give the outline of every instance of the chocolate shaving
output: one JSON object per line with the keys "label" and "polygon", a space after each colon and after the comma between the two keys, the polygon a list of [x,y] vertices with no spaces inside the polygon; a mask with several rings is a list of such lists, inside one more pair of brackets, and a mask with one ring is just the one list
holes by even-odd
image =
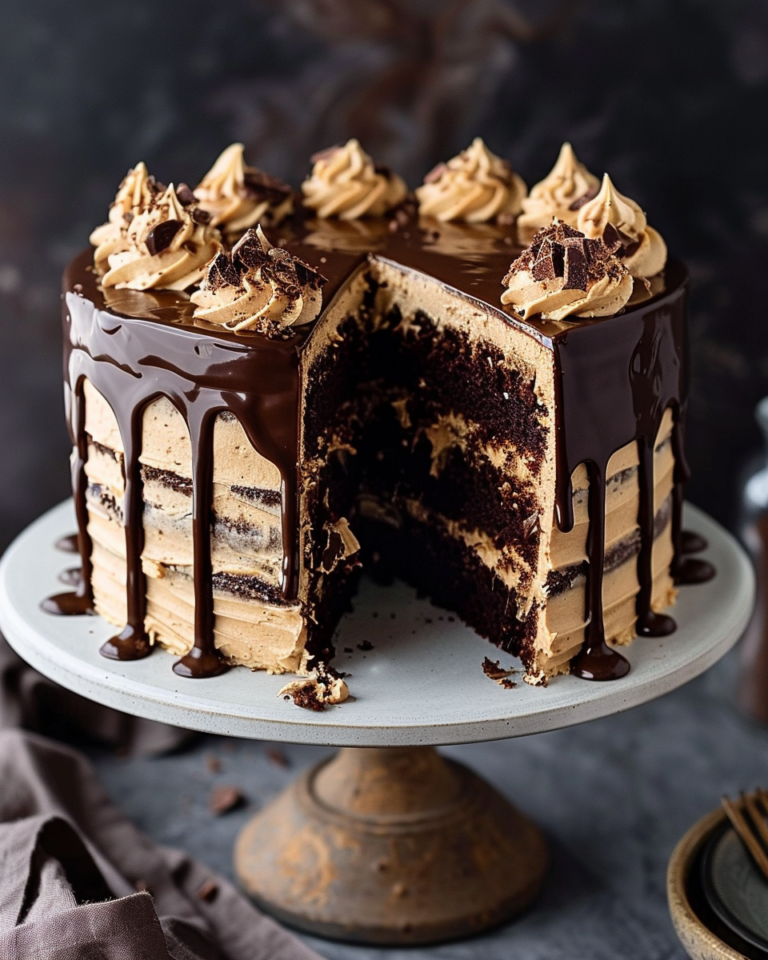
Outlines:
{"label": "chocolate shaving", "polygon": [[156,256],[169,247],[177,233],[183,226],[181,221],[173,219],[161,222],[150,231],[145,241],[146,246],[148,251],[151,256]]}

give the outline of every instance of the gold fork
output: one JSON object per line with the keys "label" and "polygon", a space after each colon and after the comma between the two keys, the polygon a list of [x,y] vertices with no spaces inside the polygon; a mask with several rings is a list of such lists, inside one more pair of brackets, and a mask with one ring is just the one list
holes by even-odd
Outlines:
{"label": "gold fork", "polygon": [[768,812],[768,792],[759,788],[751,793],[741,792],[738,804],[725,796],[722,797],[721,803],[732,825],[764,877],[768,880],[768,827],[765,821],[765,816]]}

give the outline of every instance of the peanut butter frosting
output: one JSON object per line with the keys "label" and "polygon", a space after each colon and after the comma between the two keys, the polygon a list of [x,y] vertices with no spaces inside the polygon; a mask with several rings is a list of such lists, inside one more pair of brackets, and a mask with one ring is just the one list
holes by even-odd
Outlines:
{"label": "peanut butter frosting", "polygon": [[322,289],[325,279],[313,268],[281,248],[272,246],[259,227],[249,229],[229,254],[221,251],[208,266],[207,274],[200,287],[189,299],[196,304],[195,317],[226,327],[236,332],[255,331],[270,337],[285,335],[293,327],[312,322],[322,310]]}
{"label": "peanut butter frosting", "polygon": [[[204,275],[207,263],[214,257],[221,247],[219,231],[211,225],[209,214],[197,207],[188,188],[180,188],[178,194],[172,183],[163,193],[153,198],[147,208],[132,218],[126,230],[127,248],[108,256],[109,269],[102,280],[102,286],[137,290],[158,289],[183,290],[199,282]],[[189,202],[183,204],[179,196],[189,196]]]}
{"label": "peanut butter frosting", "polygon": [[576,227],[580,206],[597,193],[600,183],[599,179],[579,162],[570,144],[566,142],[562,146],[556,163],[545,179],[536,184],[522,201],[522,213],[518,220],[518,227],[523,237],[530,237],[538,231],[549,226],[554,218]]}
{"label": "peanut butter frosting", "polygon": [[491,152],[480,137],[473,139],[471,146],[446,163],[439,164],[425,177],[424,184],[416,190],[420,213],[426,216],[433,216],[442,221],[460,221],[479,223],[514,217],[520,213],[527,187],[521,177],[511,170],[509,163]]}
{"label": "peanut butter frosting", "polygon": [[194,191],[199,207],[211,214],[211,223],[228,235],[239,234],[259,223],[270,225],[278,224],[293,211],[293,192],[290,186],[264,172],[244,164],[244,144],[236,143],[225,149]]}
{"label": "peanut butter frosting", "polygon": [[94,230],[90,236],[90,243],[97,248],[94,253],[94,263],[99,273],[104,273],[108,268],[108,259],[111,254],[127,250],[129,246],[127,235],[129,225],[136,214],[143,212],[147,209],[155,197],[165,189],[163,185],[159,184],[150,176],[144,163],[140,162],[129,171],[121,183],[116,196],[110,208],[107,222]]}
{"label": "peanut butter frosting", "polygon": [[604,239],[608,246],[616,245],[617,253],[623,256],[623,262],[634,278],[647,278],[658,274],[665,266],[667,254],[666,244],[657,231],[648,226],[645,213],[636,202],[618,191],[605,173],[599,193],[581,207],[578,214],[578,229],[588,237]]}
{"label": "peanut butter frosting", "polygon": [[407,188],[402,179],[387,168],[375,165],[370,156],[364,152],[357,139],[351,139],[344,145],[330,148],[312,157],[314,165],[311,174],[302,184],[303,202],[306,207],[314,210],[320,219],[335,218],[350,220],[366,217],[382,216],[402,202],[407,194]]}
{"label": "peanut butter frosting", "polygon": [[624,307],[632,293],[633,281],[628,270],[600,239],[591,239],[560,220],[538,233],[528,248],[512,263],[503,283],[507,288],[501,297],[502,304],[511,306],[524,318],[539,314],[543,319],[561,320],[568,317],[583,318],[613,315]]}

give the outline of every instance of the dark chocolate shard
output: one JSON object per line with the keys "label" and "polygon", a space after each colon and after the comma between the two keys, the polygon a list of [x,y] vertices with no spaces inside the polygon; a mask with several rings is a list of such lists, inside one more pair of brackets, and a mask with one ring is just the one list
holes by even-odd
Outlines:
{"label": "dark chocolate shard", "polygon": [[245,193],[255,199],[263,200],[271,204],[280,204],[292,195],[293,191],[291,187],[277,178],[256,168],[246,168],[243,187]]}
{"label": "dark chocolate shard", "polygon": [[232,262],[236,268],[243,270],[255,270],[267,263],[269,258],[263,247],[256,230],[250,228],[234,246],[231,254]]}
{"label": "dark chocolate shard", "polygon": [[623,245],[622,237],[617,229],[609,221],[605,227],[602,239],[607,249],[611,253],[616,253]]}
{"label": "dark chocolate shard", "polygon": [[555,248],[550,240],[546,240],[540,248],[532,269],[532,274],[535,280],[541,281],[546,280],[555,279],[558,274],[555,265],[554,257],[555,253]]}
{"label": "dark chocolate shard", "polygon": [[577,211],[596,196],[600,188],[599,183],[591,188],[585,193],[570,204],[569,210],[573,211]]}
{"label": "dark chocolate shard", "polygon": [[565,246],[565,257],[564,280],[563,289],[573,289],[586,291],[587,287],[587,261],[583,246],[573,245]]}
{"label": "dark chocolate shard", "polygon": [[189,211],[191,217],[194,222],[199,224],[206,225],[212,220],[211,215],[208,211],[194,205]]}
{"label": "dark chocolate shard", "polygon": [[179,201],[183,206],[187,206],[196,203],[196,198],[191,188],[186,183],[180,183],[176,190],[176,194]]}
{"label": "dark chocolate shard", "polygon": [[231,286],[237,288],[241,286],[241,281],[240,274],[227,254],[220,252],[216,256],[208,268],[207,280],[207,284],[210,289],[215,291],[223,286]]}
{"label": "dark chocolate shard", "polygon": [[176,235],[183,225],[181,221],[173,219],[161,222],[154,227],[149,233],[145,242],[148,251],[151,256],[156,256],[168,248]]}

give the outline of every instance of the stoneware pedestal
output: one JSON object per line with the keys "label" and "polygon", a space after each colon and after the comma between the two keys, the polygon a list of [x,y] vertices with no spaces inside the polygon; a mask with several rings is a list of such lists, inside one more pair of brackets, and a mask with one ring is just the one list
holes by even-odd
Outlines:
{"label": "stoneware pedestal", "polygon": [[442,758],[432,747],[534,734],[613,714],[671,691],[713,665],[737,641],[750,615],[755,580],[749,561],[734,539],[698,510],[686,508],[685,525],[708,540],[706,556],[718,573],[708,584],[682,588],[674,613],[679,629],[669,637],[637,639],[627,651],[632,671],[620,680],[601,684],[563,675],[541,689],[520,683],[505,690],[483,674],[482,661],[488,655],[510,668],[515,662],[401,583],[384,588],[365,581],[335,639],[338,669],[348,672],[352,700],[320,713],[302,710],[277,695],[284,678],[237,669],[209,680],[185,680],[172,671],[173,658],[159,651],[144,660],[128,663],[103,659],[98,649],[115,630],[97,617],[53,617],[40,609],[43,598],[62,589],[58,577],[73,561],[53,545],[75,528],[73,507],[68,501],[46,514],[16,539],[0,562],[0,629],[17,652],[40,672],[81,695],[135,715],[221,735],[344,747],[339,753],[304,774],[247,825],[236,844],[235,866],[242,885],[262,906],[291,925],[329,937],[379,944],[426,943],[478,933],[515,915],[532,903],[545,877],[548,856],[539,829],[466,767]]}

